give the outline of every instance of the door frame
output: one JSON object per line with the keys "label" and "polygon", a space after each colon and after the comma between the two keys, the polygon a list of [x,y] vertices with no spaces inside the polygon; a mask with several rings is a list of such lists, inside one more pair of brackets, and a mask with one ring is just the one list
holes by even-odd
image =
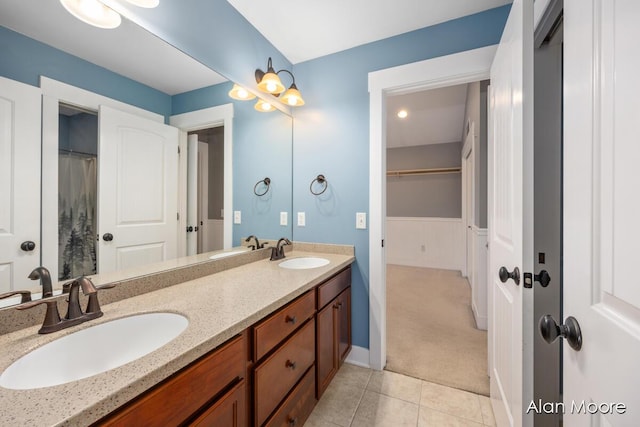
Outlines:
{"label": "door frame", "polygon": [[[217,106],[171,116],[169,123],[173,126],[178,127],[181,131],[179,147],[181,152],[187,153],[187,132],[205,129],[224,125],[224,187],[223,248],[228,249],[232,248],[233,232],[232,213],[233,203],[233,125],[234,109],[232,103]],[[181,197],[179,201],[179,226],[181,230],[185,230],[187,217],[186,182],[187,170],[186,166],[187,156],[181,154],[179,162],[179,185]],[[184,242],[183,246],[178,246],[178,256],[186,256],[186,236],[178,242]]]}
{"label": "door frame", "polygon": [[43,76],[40,76],[40,86],[42,93],[42,166],[41,193],[41,263],[49,269],[53,282],[57,281],[58,275],[58,166],[59,130],[59,106],[61,102],[85,109],[92,110],[97,113],[100,105],[104,105],[109,107],[160,123],[164,123],[164,116],[120,101]]}
{"label": "door frame", "polygon": [[370,153],[369,206],[370,218],[369,247],[369,367],[381,371],[386,364],[386,287],[385,268],[386,258],[383,244],[385,237],[386,197],[385,193],[386,183],[386,132],[385,128],[386,114],[385,104],[387,96],[474,82],[488,79],[491,65],[498,45],[484,47],[369,73],[370,113]]}
{"label": "door frame", "polygon": [[467,277],[469,284],[473,286],[473,255],[472,240],[469,236],[475,221],[475,207],[476,203],[475,196],[475,190],[476,186],[475,177],[475,157],[476,153],[475,144],[475,122],[470,122],[468,134],[465,137],[464,143],[461,154],[461,185],[462,189],[461,193],[461,213],[465,239],[465,259],[463,276]]}

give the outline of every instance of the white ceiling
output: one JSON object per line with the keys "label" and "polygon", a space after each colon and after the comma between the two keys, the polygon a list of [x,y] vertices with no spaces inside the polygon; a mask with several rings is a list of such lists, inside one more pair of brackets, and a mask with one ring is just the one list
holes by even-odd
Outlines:
{"label": "white ceiling", "polygon": [[0,24],[15,31],[137,81],[170,95],[177,94],[226,81],[226,79],[187,55],[138,26],[123,18],[121,26],[113,30],[99,29],[83,23],[69,14],[57,0],[0,0]]}
{"label": "white ceiling", "polygon": [[[387,97],[387,147],[391,148],[457,142],[462,141],[468,84],[459,85],[395,96]],[[408,116],[402,119],[397,116],[397,112],[403,109],[407,110]]]}
{"label": "white ceiling", "polygon": [[267,1],[245,0],[227,0],[235,8],[256,28],[285,56],[294,64],[421,28],[511,3],[511,0],[324,0],[320,1],[290,0],[273,0]]}

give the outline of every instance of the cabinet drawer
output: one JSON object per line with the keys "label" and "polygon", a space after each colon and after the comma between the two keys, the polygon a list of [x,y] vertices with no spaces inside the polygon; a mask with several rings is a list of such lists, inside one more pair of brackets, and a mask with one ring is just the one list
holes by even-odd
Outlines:
{"label": "cabinet drawer", "polygon": [[351,267],[349,267],[328,280],[317,288],[318,292],[318,309],[322,308],[330,302],[345,289],[351,284]]}
{"label": "cabinet drawer", "polygon": [[267,427],[301,427],[311,413],[316,402],[315,395],[315,370],[312,366],[298,384],[269,421],[264,425]]}
{"label": "cabinet drawer", "polygon": [[280,402],[314,362],[315,358],[315,320],[311,319],[301,329],[285,342],[282,346],[255,369],[254,395],[255,415],[257,425],[261,425],[273,411]]}
{"label": "cabinet drawer", "polygon": [[230,427],[246,427],[246,414],[245,398],[246,388],[245,381],[241,381],[233,389],[228,392],[188,426],[197,427],[217,427],[221,426]]}
{"label": "cabinet drawer", "polygon": [[315,293],[313,290],[306,293],[280,310],[261,322],[253,328],[254,350],[254,361],[257,361],[269,352],[285,338],[293,332],[309,318],[312,317],[315,311]]}
{"label": "cabinet drawer", "polygon": [[102,426],[120,426],[127,425],[162,426],[177,425],[182,423],[233,382],[245,377],[246,363],[246,334],[235,338],[198,360],[125,406],[97,423]]}

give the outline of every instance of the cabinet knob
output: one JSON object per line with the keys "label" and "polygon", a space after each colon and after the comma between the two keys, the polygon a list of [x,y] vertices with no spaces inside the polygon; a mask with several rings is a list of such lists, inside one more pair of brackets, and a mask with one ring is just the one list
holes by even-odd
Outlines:
{"label": "cabinet knob", "polygon": [[294,427],[297,425],[298,418],[289,416],[287,419],[287,422],[289,426]]}
{"label": "cabinet knob", "polygon": [[110,233],[105,233],[103,236],[103,240],[106,241],[112,241],[113,239],[113,235]]}
{"label": "cabinet knob", "polygon": [[291,360],[287,360],[285,364],[285,365],[287,368],[291,368],[293,371],[296,367],[296,362],[292,362]]}
{"label": "cabinet knob", "polygon": [[285,322],[288,323],[295,324],[297,319],[296,320],[296,316],[291,316],[287,315],[285,319]]}

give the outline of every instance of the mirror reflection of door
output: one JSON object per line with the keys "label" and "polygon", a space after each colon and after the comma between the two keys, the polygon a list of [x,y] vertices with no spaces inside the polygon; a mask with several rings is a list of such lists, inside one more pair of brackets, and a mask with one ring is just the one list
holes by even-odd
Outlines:
{"label": "mirror reflection of door", "polygon": [[188,141],[188,197],[187,254],[189,255],[223,249],[224,192],[224,125],[210,128],[189,132]]}
{"label": "mirror reflection of door", "polygon": [[98,113],[59,103],[58,206],[58,280],[67,280],[78,276],[95,274],[97,270],[96,230],[97,222],[97,183]]}

